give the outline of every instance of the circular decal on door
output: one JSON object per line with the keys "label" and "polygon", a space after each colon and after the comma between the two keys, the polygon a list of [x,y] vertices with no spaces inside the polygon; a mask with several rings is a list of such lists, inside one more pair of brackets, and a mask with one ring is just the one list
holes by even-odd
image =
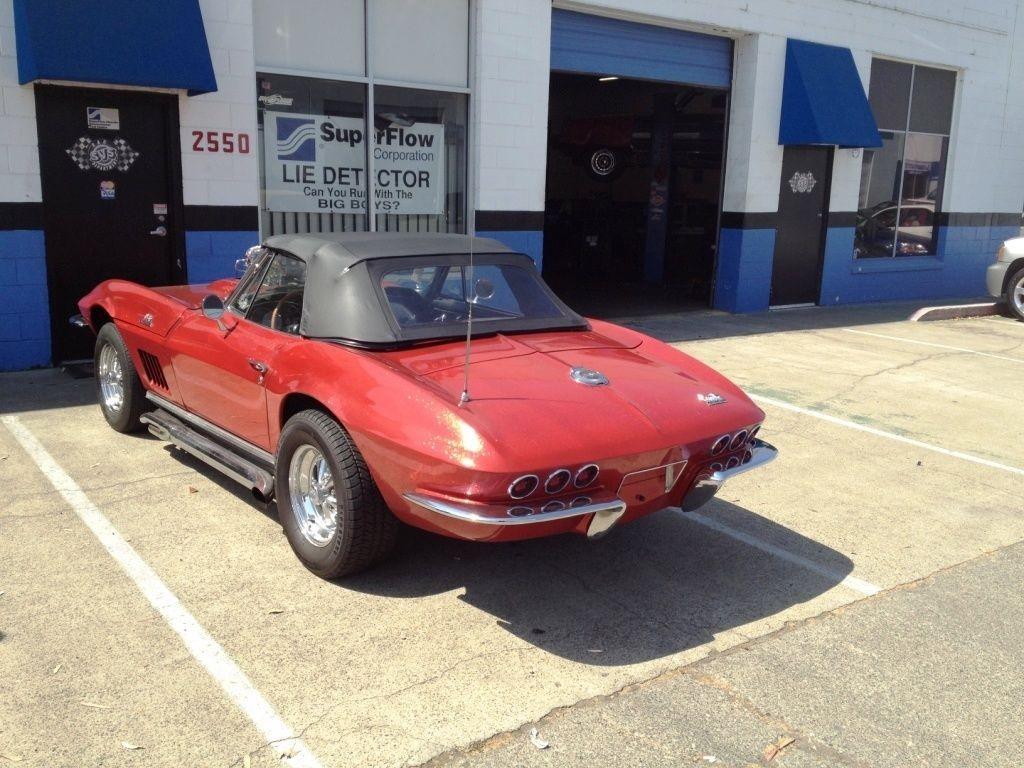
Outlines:
{"label": "circular decal on door", "polygon": [[74,163],[83,171],[94,170],[117,170],[126,173],[139,155],[123,138],[118,137],[110,141],[103,139],[96,140],[89,137],[80,137],[71,147],[65,150]]}
{"label": "circular decal on door", "polygon": [[811,172],[795,172],[788,182],[793,193],[801,194],[811,192],[815,186],[817,182],[815,178]]}

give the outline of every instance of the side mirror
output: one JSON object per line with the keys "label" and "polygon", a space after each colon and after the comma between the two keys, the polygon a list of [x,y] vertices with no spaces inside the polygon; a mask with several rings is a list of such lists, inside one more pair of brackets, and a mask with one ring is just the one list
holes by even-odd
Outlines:
{"label": "side mirror", "polygon": [[216,322],[218,327],[222,331],[227,331],[227,328],[223,322],[222,318],[225,311],[224,301],[218,296],[213,294],[209,294],[203,298],[201,305],[201,309],[203,316]]}

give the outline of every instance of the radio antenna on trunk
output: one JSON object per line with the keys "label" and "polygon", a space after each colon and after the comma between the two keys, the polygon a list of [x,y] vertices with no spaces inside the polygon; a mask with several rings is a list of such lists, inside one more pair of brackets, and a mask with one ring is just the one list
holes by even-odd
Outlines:
{"label": "radio antenna on trunk", "polygon": [[469,391],[469,379],[473,310],[476,298],[474,278],[473,251],[473,243],[475,235],[471,232],[469,242],[469,276],[463,275],[463,292],[468,306],[467,315],[467,329],[465,349],[464,374],[464,385],[459,404],[461,406],[469,402],[470,398]]}

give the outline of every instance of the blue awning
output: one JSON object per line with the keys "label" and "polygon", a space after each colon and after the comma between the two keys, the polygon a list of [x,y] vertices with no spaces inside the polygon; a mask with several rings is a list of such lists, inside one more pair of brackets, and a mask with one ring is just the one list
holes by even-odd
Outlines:
{"label": "blue awning", "polygon": [[179,89],[187,90],[190,95],[217,91],[217,86],[198,0],[75,0],[14,0],[14,12],[19,82],[23,84],[41,79]]}
{"label": "blue awning", "polygon": [[878,147],[883,144],[850,49],[790,39],[787,44],[779,141],[780,145],[836,145],[840,147]]}

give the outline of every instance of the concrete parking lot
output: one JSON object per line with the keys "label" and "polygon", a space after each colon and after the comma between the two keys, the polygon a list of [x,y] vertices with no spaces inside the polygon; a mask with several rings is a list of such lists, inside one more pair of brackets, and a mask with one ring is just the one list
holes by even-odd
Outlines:
{"label": "concrete parking lot", "polygon": [[568,537],[498,546],[463,543],[410,531],[390,563],[354,579],[329,584],[308,574],[290,552],[275,515],[215,473],[147,436],[121,436],[108,429],[94,401],[93,381],[50,370],[0,376],[0,762],[29,766],[262,766],[543,765],[1020,766],[1024,749],[1024,598],[1024,453],[1022,449],[1024,325],[1002,317],[910,324],[910,304],[738,316],[707,313],[637,318],[627,321],[720,369],[755,396],[768,415],[762,435],[782,451],[774,465],[736,480],[698,514],[667,510],[594,542]]}

